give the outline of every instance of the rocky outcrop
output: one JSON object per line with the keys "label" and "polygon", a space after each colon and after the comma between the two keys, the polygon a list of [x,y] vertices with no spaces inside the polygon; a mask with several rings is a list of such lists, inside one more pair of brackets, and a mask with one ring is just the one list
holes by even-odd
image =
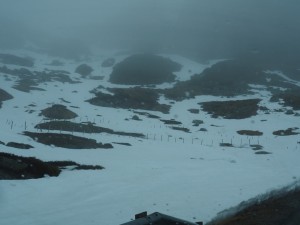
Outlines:
{"label": "rocky outcrop", "polygon": [[282,136],[287,136],[296,135],[300,134],[300,132],[295,132],[300,129],[298,128],[289,128],[285,130],[278,130],[273,132],[273,135]]}
{"label": "rocky outcrop", "polygon": [[115,131],[111,129],[102,127],[96,126],[91,123],[76,123],[68,121],[49,121],[51,122],[42,123],[35,126],[36,129],[45,130],[52,130],[67,131],[72,132],[93,133],[104,133],[117,135],[124,136],[137,137],[141,138],[145,137],[143,134],[139,133],[131,133],[119,131]]}
{"label": "rocky outcrop", "polygon": [[223,101],[216,101],[200,103],[200,106],[201,104],[203,110],[212,115],[212,117],[216,118],[220,116],[226,119],[241,119],[248,118],[252,116],[257,115],[257,112],[259,108],[258,103],[262,100],[258,99],[247,99],[249,100],[245,100]]}
{"label": "rocky outcrop", "polygon": [[281,225],[298,225],[300,220],[300,191],[299,187],[292,189],[285,188],[278,191],[274,191],[274,193],[269,193],[264,196],[258,196],[257,198],[242,202],[240,205],[232,209],[226,210],[223,212],[221,212],[217,218],[206,224],[209,225],[256,225],[260,224]]}
{"label": "rocky outcrop", "polygon": [[100,92],[95,93],[96,97],[93,98],[87,101],[94,105],[105,107],[119,108],[132,109],[141,109],[146,110],[159,111],[164,113],[168,113],[170,109],[170,106],[165,104],[158,103],[159,95],[156,91],[151,89],[141,88],[135,87],[137,88],[120,88],[108,89],[114,94],[108,94]]}
{"label": "rocky outcrop", "polygon": [[262,67],[242,59],[238,59],[236,60],[228,60],[217,63],[198,74],[193,75],[190,80],[179,82],[172,88],[162,91],[168,99],[180,100],[192,98],[199,95],[225,96],[229,97],[246,94],[250,94],[252,89],[248,84],[264,85],[270,88],[272,86],[287,88],[292,88],[296,85],[289,83],[283,78],[275,74],[266,73]]}
{"label": "rocky outcrop", "polygon": [[34,65],[34,61],[30,58],[26,57],[20,57],[15,55],[9,54],[0,54],[0,62],[4,64],[10,64],[15,65],[28,67],[32,67]]}
{"label": "rocky outcrop", "polygon": [[107,148],[112,148],[114,147],[110,144],[106,144],[98,143],[96,140],[77,136],[68,134],[52,133],[43,133],[27,132],[22,133],[27,136],[40,143],[47,145],[65,148],[72,149],[93,149],[102,148],[109,149]]}
{"label": "rocky outcrop", "polygon": [[77,114],[68,109],[67,108],[66,106],[58,104],[57,104],[52,105],[52,106],[41,111],[40,115],[42,115],[50,119],[72,119],[77,117]]}
{"label": "rocky outcrop", "polygon": [[0,180],[33,179],[42,178],[48,176],[53,177],[59,176],[62,170],[100,170],[105,168],[98,165],[82,165],[72,161],[55,161],[45,162],[41,160],[37,159],[33,157],[24,157],[11,154],[7,153],[0,152]]}
{"label": "rocky outcrop", "polygon": [[0,180],[7,179],[26,179],[41,178],[45,176],[57,176],[60,174],[61,170],[56,166],[49,165],[38,159],[31,157],[23,157],[1,152],[0,155]]}
{"label": "rocky outcrop", "polygon": [[238,130],[237,133],[241,135],[252,136],[262,136],[263,134],[264,133],[259,131],[253,130]]}
{"label": "rocky outcrop", "polygon": [[282,91],[278,93],[275,93],[271,99],[271,101],[279,101],[281,98],[283,101],[283,105],[286,106],[291,107],[295,110],[300,110],[300,88],[294,88],[287,91]]}
{"label": "rocky outcrop", "polygon": [[9,100],[13,98],[14,97],[2,89],[0,87],[0,109],[2,105],[2,101],[4,101]]}
{"label": "rocky outcrop", "polygon": [[6,146],[20,149],[30,149],[34,147],[28,144],[21,143],[15,142],[8,142],[6,145]]}
{"label": "rocky outcrop", "polygon": [[159,84],[167,82],[171,82],[175,81],[175,75],[172,73],[181,70],[181,65],[166,58],[157,55],[147,54],[138,54],[129,57],[114,66],[112,72],[110,76],[110,82],[118,84],[133,85],[140,85]]}
{"label": "rocky outcrop", "polygon": [[84,77],[86,77],[86,76],[90,75],[93,70],[94,69],[90,66],[86,64],[82,64],[78,66],[75,70],[75,72],[79,74]]}

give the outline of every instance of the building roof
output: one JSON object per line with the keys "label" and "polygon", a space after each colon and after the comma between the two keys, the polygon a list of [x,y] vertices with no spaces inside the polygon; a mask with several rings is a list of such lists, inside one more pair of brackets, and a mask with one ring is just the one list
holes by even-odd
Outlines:
{"label": "building roof", "polygon": [[146,215],[143,217],[120,225],[194,225],[203,224],[201,223],[194,223],[186,221],[173,217],[163,214],[156,212],[149,215]]}

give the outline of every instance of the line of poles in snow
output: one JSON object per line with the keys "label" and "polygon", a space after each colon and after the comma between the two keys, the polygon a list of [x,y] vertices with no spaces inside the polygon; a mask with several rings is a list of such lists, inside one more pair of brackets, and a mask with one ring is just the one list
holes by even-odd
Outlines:
{"label": "line of poles in snow", "polygon": [[[203,145],[212,146],[216,144],[229,144],[236,147],[239,147],[247,145],[260,145],[260,139],[259,137],[247,136],[239,138],[231,137],[233,138],[228,139],[216,138],[212,139],[208,137],[203,137],[205,135],[198,135],[202,137],[177,137],[176,137],[172,135],[167,135],[151,134],[147,134],[145,139],[151,140],[164,142],[164,141],[168,142],[183,143],[187,143],[189,142],[193,144],[198,144]],[[228,142],[225,140],[229,140]]]}
{"label": "line of poles in snow", "polygon": [[[173,143],[184,143],[199,144],[205,146],[225,145],[235,147],[243,147],[253,145],[260,145],[260,136],[246,136],[239,138],[237,138],[234,136],[230,138],[226,137],[224,138],[222,134],[218,132],[219,136],[216,138],[204,137],[209,131],[205,131],[203,135],[198,135],[201,137],[187,137],[179,136],[176,137],[172,135],[164,135],[153,133],[154,134],[148,133],[145,136],[146,139],[149,140]],[[17,126],[20,128],[24,127],[25,132],[28,128],[28,124],[25,120],[23,125],[16,124],[13,120],[6,120],[6,125],[8,125],[11,130]],[[169,126],[167,125],[160,125],[154,124],[152,128],[164,128]],[[110,120],[104,120],[102,117],[99,121],[99,123],[110,124]],[[89,122],[87,116],[85,121],[80,116],[79,121]],[[41,129],[37,128],[37,132],[42,132],[46,129]],[[296,149],[300,148],[299,143],[296,143]],[[85,134],[87,133],[83,131],[78,133]],[[65,131],[70,132],[74,135],[74,131]],[[63,130],[62,128],[59,130],[60,134]],[[47,122],[44,119],[40,122]],[[47,129],[46,132],[50,132],[50,129]],[[95,119],[91,123],[95,124]],[[114,135],[112,134],[106,134],[109,135]],[[129,137],[132,138],[137,138],[135,137]],[[75,119],[72,121],[75,122]]]}
{"label": "line of poles in snow", "polygon": [[[6,125],[8,125],[11,130],[14,130],[12,129],[18,125],[19,124],[17,124],[12,120],[6,120]],[[21,126],[24,127],[24,130],[27,130],[28,126],[27,122],[25,121],[23,125]]]}

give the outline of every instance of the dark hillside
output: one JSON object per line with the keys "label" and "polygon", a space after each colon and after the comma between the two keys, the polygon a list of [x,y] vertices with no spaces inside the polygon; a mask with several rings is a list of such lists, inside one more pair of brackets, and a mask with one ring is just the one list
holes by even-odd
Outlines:
{"label": "dark hillside", "polygon": [[263,65],[248,62],[244,59],[239,59],[235,60],[226,60],[215,64],[209,68],[205,69],[202,73],[193,75],[190,80],[177,83],[173,88],[161,91],[170,99],[179,100],[188,98],[192,98],[199,95],[203,95],[224,96],[229,97],[251,93],[251,88],[248,84],[253,84],[264,85],[268,87],[274,86],[291,89],[295,87],[295,85],[288,83],[282,78],[275,74],[271,74],[264,72],[264,71],[270,68],[264,68]]}
{"label": "dark hillside", "polygon": [[113,67],[113,71],[110,76],[110,82],[118,84],[137,85],[160,84],[166,82],[171,82],[175,81],[175,75],[172,73],[181,70],[181,65],[166,58],[157,55],[147,54],[138,54],[129,57],[117,64]]}
{"label": "dark hillside", "polygon": [[272,195],[268,198],[262,201],[256,200],[258,201],[254,203],[231,216],[226,216],[223,218],[207,223],[207,225],[300,225],[300,188],[287,192],[279,193]]}
{"label": "dark hillside", "polygon": [[0,87],[0,109],[2,105],[2,101],[4,101],[9,100],[13,98],[14,97],[2,89]]}

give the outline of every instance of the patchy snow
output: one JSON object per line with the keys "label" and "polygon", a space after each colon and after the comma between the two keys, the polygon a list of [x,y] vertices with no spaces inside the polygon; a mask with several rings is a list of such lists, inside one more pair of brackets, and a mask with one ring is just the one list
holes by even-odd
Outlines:
{"label": "patchy snow", "polygon": [[283,72],[275,70],[269,70],[265,71],[266,73],[273,74],[280,76],[280,77],[285,79],[286,81],[286,82],[296,85],[300,87],[300,82],[292,79],[285,75]]}
{"label": "patchy snow", "polygon": [[[5,142],[14,141],[30,144],[36,148],[29,150],[20,150],[1,145],[1,151],[24,156],[33,156],[43,160],[72,160],[79,163],[101,165],[106,169],[98,171],[63,171],[59,177],[47,177],[42,179],[22,180],[0,180],[0,225],[52,224],[73,225],[90,224],[116,225],[130,221],[134,214],[144,211],[152,212],[157,211],[191,221],[208,221],[221,211],[264,192],[287,185],[300,178],[300,166],[299,162],[300,152],[299,135],[278,137],[271,133],[276,130],[299,126],[299,117],[278,112],[273,112],[267,115],[261,112],[256,116],[241,120],[214,118],[202,111],[198,114],[191,114],[187,109],[196,108],[200,109],[199,102],[245,99],[258,97],[262,99],[261,105],[267,106],[271,110],[280,108],[279,103],[269,103],[270,93],[262,87],[256,87],[254,95],[230,98],[207,96],[200,96],[193,99],[173,103],[170,114],[163,114],[159,112],[149,112],[164,119],[174,119],[182,122],[182,127],[190,128],[190,133],[173,130],[158,119],[153,119],[138,115],[143,121],[125,120],[135,115],[132,110],[97,107],[84,101],[94,96],[89,92],[100,85],[112,87],[108,80],[111,68],[101,69],[101,57],[86,63],[94,67],[93,75],[106,76],[102,82],[83,78],[73,72],[79,63],[64,60],[66,66],[54,67],[70,71],[71,77],[80,79],[81,83],[73,84],[54,82],[38,85],[46,90],[23,93],[12,88],[14,81],[6,81],[0,73],[0,87],[14,96],[13,100],[5,101],[0,109],[1,141]],[[114,144],[114,149],[73,150],[53,147],[40,144],[22,134],[23,130],[36,131],[34,126],[44,119],[39,114],[41,110],[58,103],[62,104],[61,97],[71,103],[62,103],[80,116],[71,121],[78,122],[88,121],[118,131],[143,133],[148,137],[144,139],[104,134],[76,134],[84,137],[93,138],[100,142],[108,143],[115,142],[129,142],[131,147]],[[170,58],[184,65],[183,70],[177,73],[179,80],[188,80],[193,73],[200,73],[208,65],[202,65],[172,54]],[[37,54],[33,56],[38,62],[33,69],[43,70],[52,58]],[[242,129],[263,131],[263,136],[257,137],[240,136],[235,132]],[[256,155],[249,144],[261,144],[265,151],[273,153],[268,155]],[[191,122],[196,119],[205,121],[200,127],[194,127]],[[219,147],[221,142],[234,144],[231,148]],[[199,128],[206,128],[208,132],[200,132]],[[25,112],[28,108],[36,111],[31,113]],[[162,98],[161,102],[168,103],[169,101]],[[36,106],[29,106],[33,102]]]}

